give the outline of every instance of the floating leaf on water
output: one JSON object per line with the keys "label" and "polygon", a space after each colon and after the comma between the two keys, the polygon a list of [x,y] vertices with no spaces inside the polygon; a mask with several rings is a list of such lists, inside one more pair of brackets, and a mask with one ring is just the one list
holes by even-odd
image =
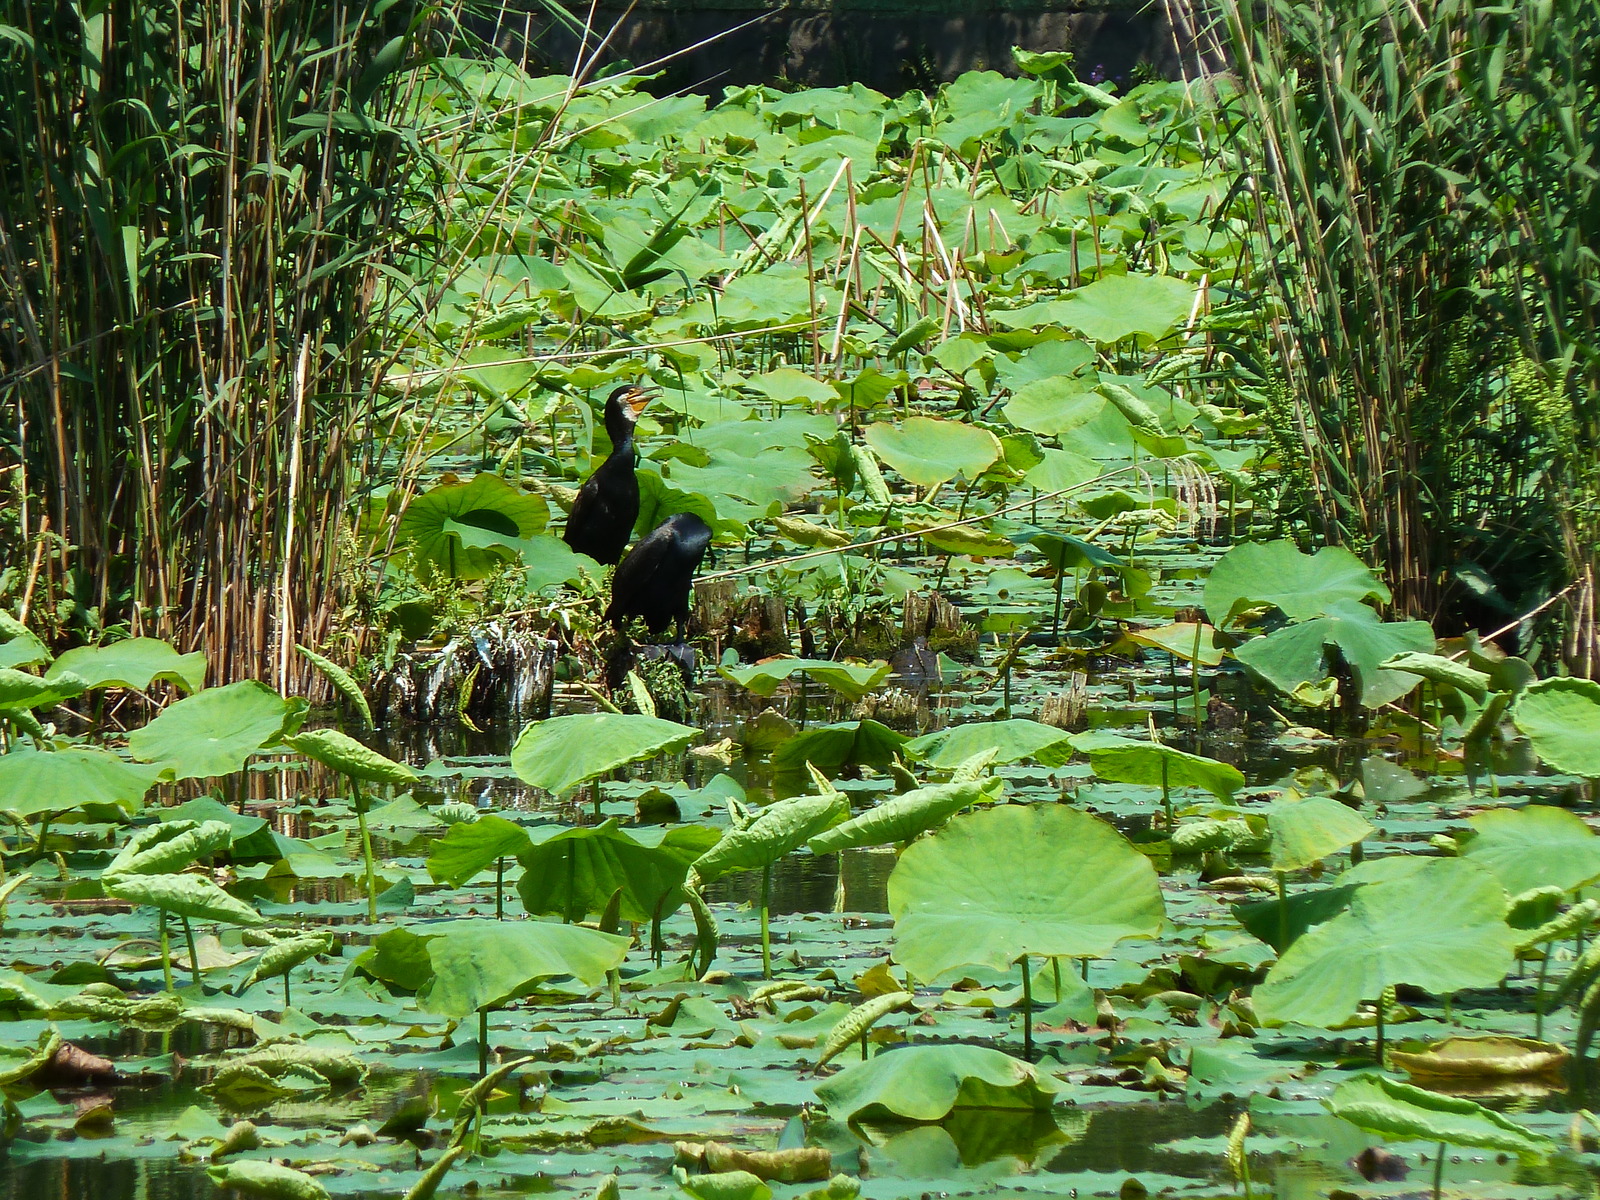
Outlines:
{"label": "floating leaf on water", "polygon": [[207,1173],[218,1188],[231,1189],[248,1195],[263,1197],[267,1200],[329,1200],[328,1193],[315,1178],[300,1171],[265,1160],[242,1160],[207,1167]]}
{"label": "floating leaf on water", "polygon": [[836,1120],[899,1119],[935,1123],[961,1108],[1045,1110],[1053,1105],[1058,1086],[1027,1063],[990,1048],[961,1044],[912,1045],[882,1053],[849,1067],[817,1086],[816,1095]]}
{"label": "floating leaf on water", "polygon": [[1390,1051],[1389,1059],[1411,1076],[1476,1079],[1518,1077],[1560,1073],[1571,1056],[1564,1047],[1548,1042],[1502,1035],[1451,1036],[1417,1052]]}

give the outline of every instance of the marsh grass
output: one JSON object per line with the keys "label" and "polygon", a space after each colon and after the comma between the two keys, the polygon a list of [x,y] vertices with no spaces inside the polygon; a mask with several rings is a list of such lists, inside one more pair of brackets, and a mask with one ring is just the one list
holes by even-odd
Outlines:
{"label": "marsh grass", "polygon": [[1284,496],[1315,536],[1350,545],[1385,567],[1400,609],[1467,624],[1525,612],[1567,587],[1564,629],[1546,629],[1574,671],[1591,675],[1596,667],[1594,574],[1600,526],[1596,519],[1600,368],[1594,322],[1600,291],[1600,174],[1595,121],[1600,10],[1582,0],[1490,7],[1458,0],[1416,7],[1402,0],[1362,0],[1335,6],[1219,0],[1213,31],[1232,53],[1245,107],[1241,151],[1249,156],[1274,305],[1264,329],[1278,376],[1278,434],[1305,447],[1301,471]]}
{"label": "marsh grass", "polygon": [[355,446],[370,415],[371,382],[386,298],[406,291],[394,262],[435,175],[432,157],[405,125],[412,65],[450,32],[450,13],[435,4],[179,4],[102,0],[82,7],[11,3],[0,33],[0,140],[16,154],[0,182],[0,399],[16,529],[3,566],[24,618],[62,639],[118,628],[207,646],[216,678],[269,675],[287,689],[306,682],[291,647],[324,634]]}

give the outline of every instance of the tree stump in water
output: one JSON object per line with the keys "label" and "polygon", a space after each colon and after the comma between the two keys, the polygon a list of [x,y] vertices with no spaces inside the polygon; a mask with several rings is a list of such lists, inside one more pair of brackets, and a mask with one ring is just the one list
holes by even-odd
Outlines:
{"label": "tree stump in water", "polygon": [[963,661],[974,661],[977,655],[978,631],[964,620],[958,608],[939,592],[913,592],[906,595],[903,622],[903,634],[906,644],[914,644],[917,638],[924,638],[932,651]]}
{"label": "tree stump in water", "polygon": [[1038,718],[1041,723],[1069,731],[1079,731],[1087,726],[1087,675],[1080,672],[1071,672],[1067,675],[1066,688],[1062,691],[1047,695],[1042,700]]}
{"label": "tree stump in water", "polygon": [[372,681],[372,703],[375,719],[426,722],[458,717],[477,727],[508,722],[514,727],[549,714],[559,644],[550,639],[510,629],[496,621],[453,638],[440,648],[418,647],[399,653],[390,667],[375,672]]}

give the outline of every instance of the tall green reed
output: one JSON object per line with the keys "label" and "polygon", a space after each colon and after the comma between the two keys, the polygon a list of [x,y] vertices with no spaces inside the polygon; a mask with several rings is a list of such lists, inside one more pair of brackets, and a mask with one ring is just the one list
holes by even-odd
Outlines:
{"label": "tall green reed", "polygon": [[9,0],[0,30],[0,139],[11,159],[0,179],[0,412],[0,456],[16,525],[5,586],[24,615],[59,636],[113,626],[206,646],[218,677],[271,674],[284,687],[300,684],[293,645],[319,640],[329,616],[340,531],[347,518],[352,452],[368,420],[385,298],[398,293],[394,260],[434,175],[430,157],[406,124],[412,66],[450,26],[439,5],[361,0],[330,4],[94,0],[74,7]]}
{"label": "tall green reed", "polygon": [[1595,571],[1599,551],[1600,348],[1594,337],[1600,298],[1600,188],[1595,61],[1600,61],[1600,9],[1583,0],[1500,6],[1453,0],[1419,6],[1400,0],[1353,0],[1337,5],[1217,0],[1213,31],[1238,77],[1271,294],[1264,331],[1276,363],[1279,435],[1304,444],[1302,487],[1285,492],[1314,535],[1354,546],[1384,567],[1403,610],[1448,620],[1488,601],[1512,615],[1566,587],[1561,648],[1571,669],[1591,675],[1597,667]]}

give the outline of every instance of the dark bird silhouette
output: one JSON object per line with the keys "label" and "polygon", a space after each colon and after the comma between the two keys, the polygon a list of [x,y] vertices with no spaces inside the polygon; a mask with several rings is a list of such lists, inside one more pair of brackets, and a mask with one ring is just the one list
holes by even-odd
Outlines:
{"label": "dark bird silhouette", "polygon": [[610,454],[581,487],[571,509],[563,538],[573,550],[587,555],[603,564],[616,564],[621,558],[639,515],[640,495],[635,469],[634,427],[640,412],[650,400],[650,393],[637,385],[628,385],[615,389],[606,400],[604,422],[613,447]]}
{"label": "dark bird silhouette", "polygon": [[634,546],[615,571],[612,581],[612,599],[603,617],[620,630],[630,617],[641,617],[653,636],[657,636],[676,621],[678,640],[682,641],[683,629],[688,620],[693,577],[709,547],[713,532],[703,519],[691,513],[678,513],[668,518]]}

